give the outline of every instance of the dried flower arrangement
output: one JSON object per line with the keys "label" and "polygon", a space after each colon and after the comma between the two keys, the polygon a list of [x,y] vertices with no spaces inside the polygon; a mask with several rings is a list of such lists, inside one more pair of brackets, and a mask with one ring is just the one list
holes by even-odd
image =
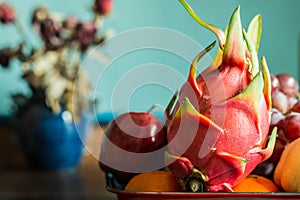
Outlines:
{"label": "dried flower arrangement", "polygon": [[75,120],[79,118],[83,111],[91,105],[91,99],[88,98],[89,90],[91,93],[91,87],[88,78],[84,73],[79,71],[80,65],[90,48],[96,45],[102,45],[109,35],[109,31],[100,36],[100,30],[103,24],[105,17],[111,12],[112,0],[95,0],[91,10],[93,14],[93,19],[89,21],[81,21],[74,16],[66,16],[48,11],[45,7],[39,7],[32,12],[32,27],[38,34],[43,44],[37,48],[33,48],[28,42],[26,34],[23,29],[16,16],[15,11],[7,2],[0,3],[0,26],[5,26],[8,24],[12,24],[23,39],[16,49],[9,47],[4,47],[0,49],[0,66],[4,68],[9,68],[12,59],[17,59],[21,64],[23,72],[22,78],[27,82],[32,92],[30,97],[20,93],[13,94],[12,98],[17,107],[18,112],[32,103],[39,103],[47,107],[53,112],[58,113],[61,109],[65,109],[71,112]]}

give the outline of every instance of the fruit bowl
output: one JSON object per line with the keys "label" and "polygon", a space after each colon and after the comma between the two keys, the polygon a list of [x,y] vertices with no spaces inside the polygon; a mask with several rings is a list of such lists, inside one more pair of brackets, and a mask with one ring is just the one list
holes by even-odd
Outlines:
{"label": "fruit bowl", "polygon": [[228,199],[232,200],[243,199],[300,199],[300,193],[290,193],[286,192],[272,193],[261,192],[253,193],[229,193],[221,192],[223,193],[203,192],[199,193],[183,192],[155,192],[129,191],[123,190],[124,186],[116,181],[112,174],[106,173],[106,188],[108,191],[117,195],[118,200],[177,200],[175,199],[182,200],[191,200],[208,199],[212,200],[219,199]]}
{"label": "fruit bowl", "polygon": [[[231,193],[219,192],[233,187],[249,175],[259,165],[265,161],[270,161],[273,170],[269,175],[274,173],[274,183],[286,191],[298,191],[300,183],[298,166],[300,165],[297,153],[290,162],[283,161],[282,167],[287,165],[287,169],[278,168],[282,155],[280,154],[290,140],[300,137],[299,123],[300,119],[300,113],[294,114],[297,109],[296,103],[299,102],[299,83],[288,75],[279,75],[271,77],[266,60],[263,56],[260,63],[257,54],[261,37],[261,15],[257,15],[252,19],[246,32],[242,25],[240,15],[240,5],[235,9],[230,19],[228,27],[225,31],[202,20],[185,0],[179,0],[194,20],[205,28],[211,31],[217,36],[219,45],[218,50],[213,61],[203,72],[197,73],[197,65],[201,58],[215,46],[215,41],[194,57],[191,63],[187,79],[174,95],[165,109],[166,131],[157,141],[167,138],[167,142],[162,145],[167,149],[157,151],[166,154],[152,157],[161,159],[161,162],[155,162],[151,159],[146,158],[144,152],[156,152],[158,148],[154,150],[147,148],[142,151],[133,151],[128,147],[134,147],[134,150],[146,147],[147,142],[137,142],[142,138],[153,138],[152,129],[147,130],[143,137],[136,137],[126,140],[117,133],[121,131],[122,135],[132,135],[132,133],[140,133],[141,125],[131,127],[129,121],[143,121],[126,118],[126,129],[118,127],[116,132],[107,127],[105,134],[109,136],[113,135],[117,142],[112,145],[120,148],[127,154],[122,154],[105,147],[106,143],[101,147],[100,161],[104,163],[116,163],[118,170],[122,167],[134,167],[139,170],[128,169],[119,171],[114,175],[118,180],[127,181],[123,178],[119,177],[119,173],[149,171],[141,169],[150,165],[144,161],[135,161],[125,162],[130,152],[139,153],[142,158],[153,163],[160,163],[162,167],[166,166],[175,179],[181,179],[185,187],[192,191],[211,191],[198,193],[176,192],[136,192],[124,189],[124,185],[119,184],[113,176],[107,174],[107,190],[117,195],[118,199],[243,199],[247,198],[264,199],[300,199],[300,193],[272,192],[235,192]],[[147,176],[134,184],[138,186],[157,186],[146,180]],[[273,110],[278,102],[277,108],[283,107],[278,114],[278,119],[274,121]],[[163,179],[153,179],[161,186],[171,186]],[[247,185],[248,190],[234,190],[237,191],[252,191],[249,189],[257,189],[251,183]],[[291,182],[286,189],[281,179]],[[274,95],[275,87],[280,95],[275,99]],[[277,143],[276,139],[282,136],[283,141]],[[277,77],[279,85],[275,86],[274,81]],[[110,155],[121,155],[119,158]],[[286,103],[281,104],[284,97]],[[295,172],[290,166],[295,166]],[[279,149],[279,153],[272,153]],[[276,178],[276,171],[280,172]],[[290,184],[296,187],[291,189]],[[179,189],[167,191],[179,191]],[[127,127],[133,128],[128,131]],[[105,172],[109,171],[102,167]],[[135,159],[137,154],[133,154]],[[104,156],[108,160],[103,160]]]}

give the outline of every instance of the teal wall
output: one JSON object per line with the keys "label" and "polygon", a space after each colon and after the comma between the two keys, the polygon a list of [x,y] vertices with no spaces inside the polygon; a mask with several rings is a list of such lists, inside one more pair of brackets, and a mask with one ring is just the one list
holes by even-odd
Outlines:
{"label": "teal wall", "polygon": [[[293,75],[299,80],[299,65],[300,13],[300,1],[294,0],[274,0],[270,1],[252,0],[188,0],[190,4],[203,19],[224,29],[232,12],[237,6],[241,4],[241,15],[243,26],[247,27],[249,22],[257,13],[261,13],[263,18],[263,32],[259,55],[266,57],[271,73],[287,72]],[[164,87],[147,84],[142,88],[124,94],[125,96],[131,93],[131,99],[125,99],[126,103],[122,103],[122,91],[117,92],[119,103],[114,104],[118,111],[129,105],[129,109],[144,110],[154,103],[158,103],[164,107],[172,94],[181,85],[188,70],[189,62],[198,50],[196,45],[190,44],[193,49],[189,49],[184,41],[176,40],[171,48],[182,47],[187,55],[181,56],[173,53],[151,49],[146,49],[135,52],[131,52],[120,58],[110,61],[109,69],[104,70],[107,76],[97,80],[93,80],[96,87],[95,95],[100,99],[100,105],[96,110],[103,111],[109,111],[112,97],[111,90],[115,89],[112,85],[117,84],[124,74],[138,66],[148,65],[153,62],[156,67],[160,64],[166,69],[174,69],[176,73],[174,74],[158,70],[156,75],[147,72],[150,77],[154,77],[161,82],[165,80],[171,84]],[[197,43],[200,47],[204,47],[216,39],[214,35],[196,24],[177,0],[115,0],[112,13],[105,22],[104,29],[113,29],[116,35],[138,28],[153,27],[161,27],[170,31],[176,30],[179,35],[185,36]],[[21,23],[27,26],[27,30],[34,45],[38,45],[39,41],[35,39],[36,34],[29,28],[30,11],[38,5],[43,4],[51,10],[71,14],[75,14],[84,19],[89,19],[88,9],[91,4],[92,0],[46,0],[29,0],[25,1],[15,0],[6,0],[16,8],[17,14],[21,19]],[[11,105],[10,94],[17,91],[28,92],[26,86],[19,77],[20,73],[18,63],[14,62],[12,68],[8,70],[0,69],[0,115],[9,115]],[[0,25],[0,46],[11,44],[15,45],[19,39],[14,30],[10,25],[5,31]],[[110,47],[103,47],[102,51],[110,57]],[[96,73],[103,73],[105,66],[101,70]],[[158,36],[149,40],[159,40]],[[91,66],[98,63],[90,61]],[[176,75],[181,77],[175,82]],[[214,50],[209,54],[213,56]],[[93,74],[93,69],[88,72]],[[139,79],[144,79],[142,74]],[[176,38],[176,34],[170,39]]]}

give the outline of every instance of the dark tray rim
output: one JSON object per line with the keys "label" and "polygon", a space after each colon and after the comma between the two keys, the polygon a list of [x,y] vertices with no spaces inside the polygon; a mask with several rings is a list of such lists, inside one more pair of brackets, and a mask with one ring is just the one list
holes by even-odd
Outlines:
{"label": "dark tray rim", "polygon": [[269,199],[278,198],[283,198],[290,199],[288,198],[300,199],[300,192],[231,192],[215,192],[217,193],[209,192],[194,193],[190,192],[154,192],[132,191],[128,191],[123,189],[123,185],[118,183],[111,174],[106,173],[105,176],[106,186],[106,190],[119,196],[123,196],[131,197],[129,196],[152,197],[165,197],[163,196],[170,198],[172,197],[177,198],[206,198],[204,197],[210,198],[217,197],[215,198],[230,197],[254,197],[259,198],[257,197],[266,198],[271,198]]}

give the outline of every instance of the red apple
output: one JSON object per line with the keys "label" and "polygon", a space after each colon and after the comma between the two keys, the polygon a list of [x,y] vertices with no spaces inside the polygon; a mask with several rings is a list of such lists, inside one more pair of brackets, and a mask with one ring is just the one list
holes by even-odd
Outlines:
{"label": "red apple", "polygon": [[118,116],[112,121],[109,124],[106,129],[102,140],[99,164],[102,170],[106,172],[112,173],[119,183],[126,183],[135,175],[142,172],[156,170],[164,167],[164,154],[167,148],[167,130],[166,125],[155,116],[148,112],[128,112]]}

